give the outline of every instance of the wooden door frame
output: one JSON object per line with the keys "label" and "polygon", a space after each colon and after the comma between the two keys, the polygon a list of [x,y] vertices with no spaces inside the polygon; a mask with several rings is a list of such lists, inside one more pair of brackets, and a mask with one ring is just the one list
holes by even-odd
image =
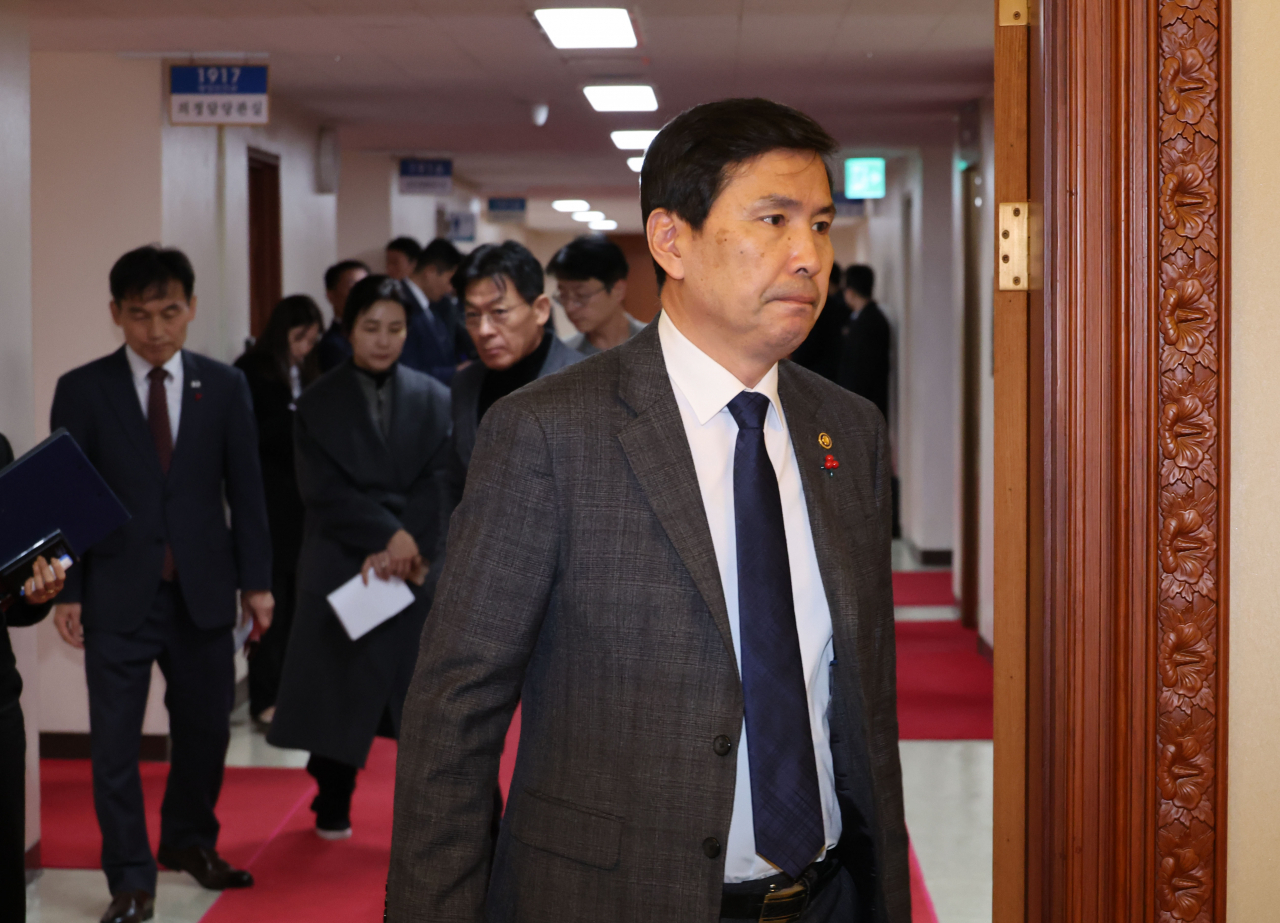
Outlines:
{"label": "wooden door frame", "polygon": [[1028,27],[997,26],[997,194],[999,201],[1030,201],[1043,220],[1043,285],[1029,293],[999,292],[996,298],[996,706],[995,923],[1142,921],[1212,923],[1225,920],[1228,403],[1229,0],[1045,0]]}

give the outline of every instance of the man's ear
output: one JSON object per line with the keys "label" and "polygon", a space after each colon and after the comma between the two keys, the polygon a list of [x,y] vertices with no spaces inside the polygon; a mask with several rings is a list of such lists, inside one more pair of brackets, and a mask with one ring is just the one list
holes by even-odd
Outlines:
{"label": "man's ear", "polygon": [[544,293],[533,302],[532,307],[539,325],[545,325],[550,318],[552,305],[549,296]]}
{"label": "man's ear", "polygon": [[193,294],[190,298],[188,303],[189,313],[190,315],[189,320],[194,320],[197,307],[197,296]]}
{"label": "man's ear", "polygon": [[113,321],[118,326],[122,326],[122,309],[113,299],[109,304],[109,306]]}
{"label": "man's ear", "polygon": [[665,209],[655,209],[650,214],[646,223],[646,235],[651,254],[670,279],[683,280],[685,274],[680,243],[680,239],[689,226],[681,219]]}
{"label": "man's ear", "polygon": [[610,296],[614,298],[619,302],[624,302],[627,290],[627,279],[618,279],[609,291]]}

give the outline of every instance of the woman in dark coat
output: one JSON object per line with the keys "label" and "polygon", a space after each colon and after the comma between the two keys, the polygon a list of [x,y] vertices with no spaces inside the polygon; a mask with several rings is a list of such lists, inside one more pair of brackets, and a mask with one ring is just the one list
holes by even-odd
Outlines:
{"label": "woman in dark coat", "polygon": [[268,631],[249,649],[249,713],[260,723],[269,724],[273,716],[294,609],[297,562],[302,542],[304,511],[294,471],[293,420],[296,399],[320,373],[314,349],[322,333],[323,318],[316,302],[307,295],[292,295],[277,303],[259,340],[234,363],[246,374],[258,425],[260,456],[272,543],[273,582],[272,591],[276,602],[275,617]]}
{"label": "woman in dark coat", "polygon": [[[395,281],[376,274],[357,283],[348,297],[343,318],[354,356],[322,377],[299,399],[295,420],[296,465],[306,516],[298,579],[298,603],[275,717],[267,738],[274,745],[311,751],[308,769],[321,789],[313,804],[318,834],[330,840],[350,836],[349,808],[358,768],[363,766],[375,735],[396,736],[439,566],[455,491],[455,474],[451,463],[449,394],[436,379],[397,364],[405,340],[407,311]],[[361,572],[406,579],[416,600],[405,610],[352,642],[325,596]]]}

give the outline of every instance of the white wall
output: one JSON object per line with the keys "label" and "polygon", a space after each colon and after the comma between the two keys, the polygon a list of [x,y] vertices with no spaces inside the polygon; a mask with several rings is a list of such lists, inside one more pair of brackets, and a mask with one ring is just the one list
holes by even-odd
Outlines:
{"label": "white wall", "polygon": [[[0,184],[0,327],[5,333],[0,339],[0,428],[19,454],[31,448],[37,431],[33,410],[30,210],[31,206],[28,6],[19,0],[0,0],[0,171],[5,179]],[[28,849],[40,839],[40,816],[38,742],[40,691],[38,680],[38,646],[35,628],[8,630],[24,686],[20,704],[26,720],[26,824],[24,844]]]}

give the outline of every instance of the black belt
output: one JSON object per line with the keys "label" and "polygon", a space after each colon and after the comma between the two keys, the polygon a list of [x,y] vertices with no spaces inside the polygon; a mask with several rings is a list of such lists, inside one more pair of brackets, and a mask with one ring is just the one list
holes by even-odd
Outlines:
{"label": "black belt", "polygon": [[786,885],[787,877],[782,875],[761,882],[762,890],[757,893],[734,893],[726,890],[722,897],[720,918],[731,920],[758,920],[762,923],[786,923],[797,920],[801,914],[835,877],[840,868],[840,862],[830,850],[824,859],[809,866],[794,883]]}

